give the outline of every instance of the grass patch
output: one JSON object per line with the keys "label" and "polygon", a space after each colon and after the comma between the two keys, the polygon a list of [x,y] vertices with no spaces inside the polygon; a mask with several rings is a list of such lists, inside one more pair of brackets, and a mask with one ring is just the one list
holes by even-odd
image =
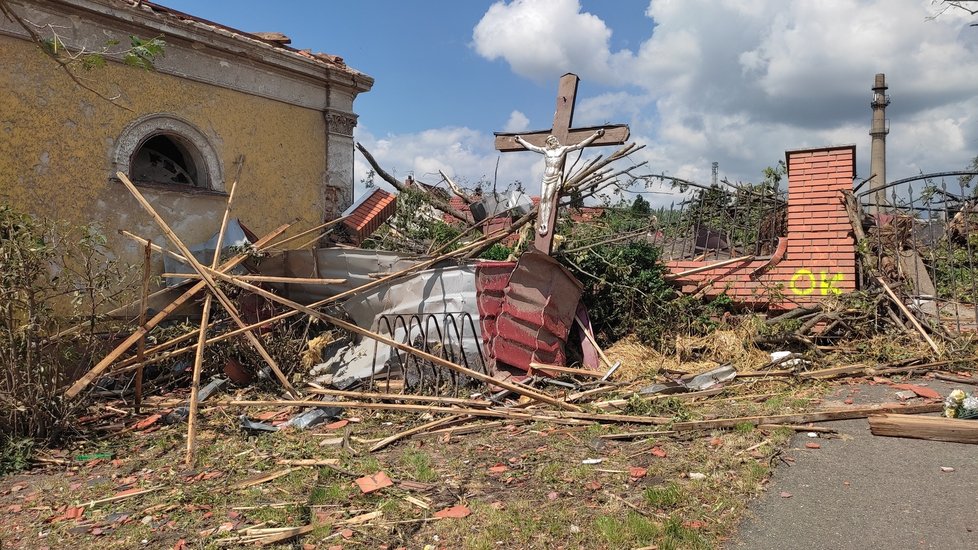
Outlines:
{"label": "grass patch", "polygon": [[707,539],[696,530],[686,527],[681,519],[676,516],[670,516],[663,526],[661,539],[657,541],[658,545],[661,550],[709,550],[713,547]]}
{"label": "grass patch", "polygon": [[649,487],[644,491],[643,496],[646,503],[653,508],[658,509],[670,509],[679,505],[684,499],[684,491],[677,483],[672,482],[666,485],[655,487]]}
{"label": "grass patch", "polygon": [[597,517],[594,521],[594,527],[601,540],[611,548],[625,548],[649,545],[655,541],[660,531],[657,525],[643,516],[630,510],[624,517],[605,515]]}
{"label": "grass patch", "polygon": [[430,455],[420,450],[413,449],[407,451],[402,455],[401,459],[403,466],[414,480],[421,482],[433,482],[439,478],[438,472],[434,469],[432,460]]}

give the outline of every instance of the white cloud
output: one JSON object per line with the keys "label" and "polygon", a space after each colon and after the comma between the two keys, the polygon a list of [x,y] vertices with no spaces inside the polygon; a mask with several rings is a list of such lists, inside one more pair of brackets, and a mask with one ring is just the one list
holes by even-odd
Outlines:
{"label": "white cloud", "polygon": [[518,110],[511,111],[511,114],[504,126],[504,132],[523,132],[529,129],[529,121],[528,117]]}
{"label": "white cloud", "polygon": [[578,0],[515,0],[509,3],[497,2],[490,7],[473,31],[473,46],[478,54],[490,60],[504,59],[516,73],[539,82],[549,81],[572,69],[580,74],[615,81],[620,80],[611,67],[631,55],[627,50],[613,56],[609,50],[610,30],[601,19],[590,13],[582,12]]}
{"label": "white cloud", "polygon": [[885,72],[894,104],[886,111],[892,127],[887,141],[890,180],[925,171],[961,169],[978,151],[978,31],[967,26],[973,19],[956,10],[929,21],[936,8],[930,0],[841,0],[833,2],[766,0],[656,0],[648,6],[648,37],[636,50],[610,50],[611,29],[596,15],[584,12],[577,0],[518,1],[493,3],[473,31],[473,48],[488,60],[504,60],[515,73],[537,81],[551,81],[567,70],[578,73],[584,81],[619,89],[594,97],[579,97],[576,123],[630,122],[634,137],[649,145],[641,154],[653,170],[707,181],[712,161],[719,161],[721,174],[739,180],[758,179],[761,169],[778,161],[786,149],[856,142],[861,173],[868,172],[871,86],[875,72]]}

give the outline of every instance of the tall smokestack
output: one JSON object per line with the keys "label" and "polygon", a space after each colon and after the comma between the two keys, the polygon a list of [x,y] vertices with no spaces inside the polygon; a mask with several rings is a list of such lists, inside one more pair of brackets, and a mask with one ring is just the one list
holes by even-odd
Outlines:
{"label": "tall smokestack", "polygon": [[890,98],[886,93],[885,75],[880,73],[875,75],[873,90],[873,99],[871,104],[873,112],[872,127],[870,134],[871,138],[871,175],[870,188],[873,192],[874,212],[879,213],[887,203],[886,198],[886,190],[880,189],[886,182],[886,164],[885,139],[888,132],[885,110],[890,103]]}

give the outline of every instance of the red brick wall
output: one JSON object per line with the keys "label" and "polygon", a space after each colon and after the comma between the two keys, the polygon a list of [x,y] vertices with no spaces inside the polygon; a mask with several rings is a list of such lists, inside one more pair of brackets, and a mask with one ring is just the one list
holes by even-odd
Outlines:
{"label": "red brick wall", "polygon": [[[739,303],[750,306],[764,306],[776,309],[788,309],[817,302],[836,295],[854,290],[856,285],[856,263],[854,243],[848,218],[841,200],[841,190],[851,189],[855,170],[855,145],[790,151],[786,153],[788,172],[788,194],[787,235],[782,258],[777,253],[772,260],[758,260],[711,269],[677,279],[684,292],[692,292],[705,287],[705,293],[712,296],[725,293]],[[667,264],[674,274],[718,262],[672,261]]]}

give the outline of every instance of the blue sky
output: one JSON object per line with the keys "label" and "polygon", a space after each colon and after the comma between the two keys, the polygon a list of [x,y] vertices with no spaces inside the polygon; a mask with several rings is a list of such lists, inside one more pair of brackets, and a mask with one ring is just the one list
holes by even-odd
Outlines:
{"label": "blue sky", "polygon": [[[783,158],[784,150],[855,142],[860,175],[868,175],[871,82],[876,72],[886,72],[891,94],[888,179],[962,168],[978,153],[978,28],[969,27],[970,15],[951,12],[929,21],[936,8],[930,0],[839,0],[831,3],[775,0],[512,0],[492,2],[449,0],[268,1],[247,0],[157,0],[164,5],[250,32],[279,31],[293,38],[292,46],[333,53],[377,80],[373,90],[357,98],[355,108],[360,117],[356,135],[389,171],[436,183],[438,168],[469,185],[498,171],[501,187],[512,181],[536,182],[543,164],[530,153],[497,154],[492,148],[492,131],[545,129],[551,122],[557,78],[569,70],[582,76],[575,124],[630,123],[634,141],[647,146],[635,158],[648,163],[646,171],[709,182],[711,161],[719,162],[721,176],[740,181],[757,180],[762,169]],[[363,175],[366,165],[358,157],[356,170]]]}

